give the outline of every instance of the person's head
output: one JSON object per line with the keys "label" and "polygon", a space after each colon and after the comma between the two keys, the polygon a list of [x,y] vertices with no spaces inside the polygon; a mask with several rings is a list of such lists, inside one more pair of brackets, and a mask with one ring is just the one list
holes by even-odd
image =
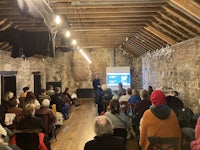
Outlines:
{"label": "person's head", "polygon": [[30,103],[34,102],[36,98],[35,94],[31,91],[27,92],[27,94],[25,100],[26,103]]}
{"label": "person's head", "polygon": [[153,91],[153,87],[152,86],[148,86],[148,92],[150,96]]}
{"label": "person's head", "polygon": [[118,88],[120,88],[118,89],[123,88],[123,84],[122,83],[118,83]]}
{"label": "person's head", "polygon": [[24,87],[23,90],[24,93],[29,91],[30,88],[28,87]]}
{"label": "person's head", "polygon": [[131,88],[127,88],[126,93],[126,94],[131,95],[132,93],[132,89]]}
{"label": "person's head", "polygon": [[100,77],[101,76],[97,74],[96,76],[95,74],[95,79],[99,79]]}
{"label": "person's head", "polygon": [[137,89],[132,89],[132,96],[139,96],[140,95]]}
{"label": "person's head", "polygon": [[26,117],[33,117],[35,114],[35,107],[36,107],[33,103],[29,103],[25,105],[23,109],[23,115]]}
{"label": "person's head", "polygon": [[44,99],[41,104],[43,108],[49,108],[50,104],[50,100],[46,99]]}
{"label": "person's head", "polygon": [[18,105],[18,101],[16,97],[12,97],[11,99],[9,99],[8,103],[9,101],[9,106],[12,107],[16,107]]}
{"label": "person's head", "polygon": [[105,135],[109,135],[113,134],[113,131],[111,121],[105,116],[97,116],[95,119],[94,128],[95,132],[98,137]]}
{"label": "person's head", "polygon": [[7,101],[12,98],[13,98],[14,94],[13,92],[9,91],[8,91],[5,93],[4,100]]}
{"label": "person's head", "polygon": [[35,94],[31,91],[29,91],[28,93],[27,91],[26,99],[36,99],[36,98]]}
{"label": "person's head", "polygon": [[114,114],[119,113],[120,109],[120,104],[118,100],[114,99],[113,98],[110,102],[110,105],[109,103],[111,113]]}
{"label": "person's head", "polygon": [[166,98],[164,94],[161,90],[156,90],[152,92],[151,97],[151,101],[154,106],[158,106],[161,105],[166,104]]}
{"label": "person's head", "polygon": [[107,90],[107,85],[105,84],[102,85],[102,90],[105,91]]}
{"label": "person's head", "polygon": [[66,87],[64,92],[67,92],[65,93],[69,92],[69,88],[67,87]]}
{"label": "person's head", "polygon": [[171,91],[170,94],[172,96],[178,97],[179,93],[176,91]]}
{"label": "person's head", "polygon": [[42,88],[44,89],[41,89],[41,94],[45,94],[46,93],[46,89]]}
{"label": "person's head", "polygon": [[48,88],[48,90],[53,90],[54,89],[53,85],[49,85]]}
{"label": "person's head", "polygon": [[61,92],[61,88],[59,87],[55,87],[55,93],[60,93]]}
{"label": "person's head", "polygon": [[144,89],[140,90],[140,96],[141,100],[147,100],[148,98],[148,91]]}

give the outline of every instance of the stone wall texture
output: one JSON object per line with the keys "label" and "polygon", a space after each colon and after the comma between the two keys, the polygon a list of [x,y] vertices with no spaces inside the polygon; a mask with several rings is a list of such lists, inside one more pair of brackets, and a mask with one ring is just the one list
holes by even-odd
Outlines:
{"label": "stone wall texture", "polygon": [[176,90],[180,93],[180,97],[183,101],[186,107],[190,107],[195,112],[200,112],[200,103],[199,105],[200,99],[200,37],[196,37],[196,38],[188,40],[170,47],[163,48],[154,52],[145,54],[142,58],[142,62],[143,88],[147,88],[148,85],[152,85],[154,88],[158,88],[163,90],[167,93],[171,90]]}
{"label": "stone wall texture", "polygon": [[33,57],[29,58],[25,62],[22,57],[18,58],[14,58],[10,57],[10,52],[0,51],[0,71],[17,71],[16,77],[17,87],[16,86],[17,92],[17,97],[22,92],[22,88],[26,86],[30,87],[33,92],[34,90],[33,72],[40,72],[42,88],[46,88],[46,82],[62,82],[62,90],[66,87],[70,87],[71,91],[75,92],[77,88],[92,88],[92,81],[96,74],[99,74],[101,77],[101,84],[106,83],[106,67],[123,66],[130,66],[131,70],[132,78],[132,86],[142,88],[141,81],[141,74],[142,58],[133,58],[132,56],[123,54],[123,51],[116,49],[94,49],[92,50],[87,50],[83,51],[88,55],[92,62],[90,65],[83,56],[77,51],[73,52],[66,52],[56,51],[56,55],[55,58],[49,57]]}

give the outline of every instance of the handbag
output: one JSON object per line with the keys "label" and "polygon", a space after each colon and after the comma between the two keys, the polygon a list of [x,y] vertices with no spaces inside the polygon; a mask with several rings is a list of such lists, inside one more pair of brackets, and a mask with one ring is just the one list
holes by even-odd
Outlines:
{"label": "handbag", "polygon": [[[131,139],[132,135],[130,131],[131,130],[126,128],[127,131],[127,139]],[[119,116],[115,114],[115,115],[125,126],[126,127],[126,124]]]}

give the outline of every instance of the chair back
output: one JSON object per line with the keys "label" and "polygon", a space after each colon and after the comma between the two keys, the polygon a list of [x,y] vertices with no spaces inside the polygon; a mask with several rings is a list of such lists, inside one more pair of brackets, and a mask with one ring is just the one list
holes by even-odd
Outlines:
{"label": "chair back", "polygon": [[113,135],[118,137],[122,137],[126,142],[127,134],[127,130],[124,128],[116,128],[114,129],[113,130]]}
{"label": "chair back", "polygon": [[39,138],[38,133],[42,131],[39,129],[25,129],[23,130],[17,130],[15,131],[16,135],[15,133],[16,137],[16,143],[19,148],[23,150],[38,150],[39,148]]}
{"label": "chair back", "polygon": [[148,137],[148,139],[150,143],[148,150],[178,150],[178,141],[179,141],[178,137]]}
{"label": "chair back", "polygon": [[56,112],[57,112],[56,108],[56,104],[52,104],[52,111],[54,115],[55,116],[56,116]]}

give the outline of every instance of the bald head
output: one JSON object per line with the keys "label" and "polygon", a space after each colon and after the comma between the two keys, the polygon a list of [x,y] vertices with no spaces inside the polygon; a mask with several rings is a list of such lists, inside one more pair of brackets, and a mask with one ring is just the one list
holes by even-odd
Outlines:
{"label": "bald head", "polygon": [[97,136],[101,136],[106,135],[113,134],[112,124],[111,123],[109,119],[105,116],[97,116],[95,119],[95,132]]}

